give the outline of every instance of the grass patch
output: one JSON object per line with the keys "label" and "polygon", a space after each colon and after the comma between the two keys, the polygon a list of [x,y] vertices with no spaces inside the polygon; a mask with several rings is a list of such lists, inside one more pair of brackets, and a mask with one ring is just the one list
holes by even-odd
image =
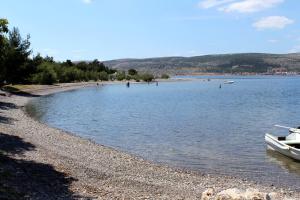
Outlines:
{"label": "grass patch", "polygon": [[7,85],[3,86],[3,88],[5,91],[12,92],[17,93],[15,92],[20,92],[30,90],[34,90],[39,89],[43,86],[39,85],[25,85],[19,84],[17,85]]}
{"label": "grass patch", "polygon": [[40,85],[6,85],[2,87],[2,90],[7,92],[10,93],[18,95],[30,96],[31,95],[31,91],[37,90],[42,88],[42,86]]}

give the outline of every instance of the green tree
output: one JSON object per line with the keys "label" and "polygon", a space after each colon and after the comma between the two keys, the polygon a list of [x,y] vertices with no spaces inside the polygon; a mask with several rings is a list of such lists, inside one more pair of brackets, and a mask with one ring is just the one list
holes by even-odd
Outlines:
{"label": "green tree", "polygon": [[101,72],[99,72],[99,80],[104,81],[108,81],[108,79],[109,77],[107,72],[103,71]]}
{"label": "green tree", "polygon": [[163,79],[169,79],[170,78],[168,74],[162,74],[161,77]]}
{"label": "green tree", "polygon": [[88,71],[88,64],[85,62],[82,61],[76,64],[76,68],[77,68],[83,71]]}
{"label": "green tree", "polygon": [[50,85],[56,82],[57,82],[57,75],[54,69],[54,64],[45,62],[38,66],[38,73],[33,75],[32,79],[33,83],[43,84],[47,84]]}
{"label": "green tree", "polygon": [[74,67],[68,67],[63,69],[62,76],[60,81],[63,82],[74,82],[79,80],[84,79],[82,72],[82,71]]}
{"label": "green tree", "polygon": [[6,35],[8,32],[8,21],[5,19],[0,19],[0,86],[2,85],[5,78],[6,71],[5,62],[7,47],[8,45],[8,41]]}
{"label": "green tree", "polygon": [[137,74],[138,73],[137,70],[133,69],[129,69],[128,72],[129,75],[133,76]]}
{"label": "green tree", "polygon": [[122,72],[117,72],[116,79],[119,81],[121,81],[125,79],[126,77],[126,75],[124,71],[120,71]]}
{"label": "green tree", "polygon": [[126,75],[125,79],[129,81],[130,80],[132,79],[132,76],[128,75]]}
{"label": "green tree", "polygon": [[140,82],[141,78],[142,77],[138,74],[137,74],[133,76],[132,75],[132,80],[133,78],[136,82]]}
{"label": "green tree", "polygon": [[146,73],[141,75],[141,79],[146,82],[151,82],[154,78],[154,76],[152,74]]}
{"label": "green tree", "polygon": [[31,36],[27,35],[26,39],[23,39],[20,34],[18,29],[17,28],[13,28],[9,33],[8,44],[8,48],[7,57],[5,61],[6,69],[6,78],[9,83],[16,83],[23,82],[25,77],[28,75],[23,73],[27,70],[24,70],[24,65],[28,60],[28,58],[32,51],[30,49],[30,40],[29,42],[30,37]]}
{"label": "green tree", "polygon": [[66,61],[62,63],[62,65],[72,67],[70,66],[74,66],[73,62],[71,60],[67,59]]}
{"label": "green tree", "polygon": [[54,63],[54,58],[47,55],[43,60],[46,62],[50,63]]}

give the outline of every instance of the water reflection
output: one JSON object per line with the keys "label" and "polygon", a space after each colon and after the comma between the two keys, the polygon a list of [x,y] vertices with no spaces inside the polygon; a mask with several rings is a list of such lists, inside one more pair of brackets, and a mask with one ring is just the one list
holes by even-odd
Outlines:
{"label": "water reflection", "polygon": [[272,163],[276,163],[281,168],[284,170],[288,171],[289,173],[293,173],[299,175],[300,175],[300,161],[298,161],[283,155],[273,150],[267,149],[266,152],[268,161]]}

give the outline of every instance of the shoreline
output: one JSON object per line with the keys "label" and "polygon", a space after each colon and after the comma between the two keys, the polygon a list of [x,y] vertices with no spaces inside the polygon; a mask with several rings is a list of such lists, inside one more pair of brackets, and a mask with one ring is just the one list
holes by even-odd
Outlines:
{"label": "shoreline", "polygon": [[[249,189],[266,193],[276,192],[282,200],[284,197],[296,199],[300,197],[300,193],[291,191],[287,188],[283,189],[279,189],[271,186],[266,186],[238,178],[228,176],[205,174],[199,172],[169,167],[161,164],[156,164],[133,155],[131,155],[77,136],[75,134],[50,127],[31,118],[25,112],[24,107],[32,97],[13,95],[10,97],[4,97],[0,96],[0,102],[10,108],[0,110],[0,117],[9,119],[7,121],[1,120],[0,122],[1,134],[13,137],[18,137],[23,141],[35,147],[31,150],[27,150],[20,154],[9,154],[9,157],[19,160],[20,159],[49,165],[53,167],[56,172],[63,173],[68,177],[74,179],[68,186],[68,192],[78,196],[105,199],[132,199],[136,198],[143,199],[200,199],[203,192],[212,188],[215,194],[229,188],[236,188],[244,190]],[[85,87],[95,86],[96,82],[88,83],[64,84],[56,86],[45,87],[34,90],[27,90],[30,94],[35,95],[42,96],[60,92],[78,89]],[[43,194],[51,199],[66,194]],[[117,84],[121,82],[100,82],[100,85]]]}

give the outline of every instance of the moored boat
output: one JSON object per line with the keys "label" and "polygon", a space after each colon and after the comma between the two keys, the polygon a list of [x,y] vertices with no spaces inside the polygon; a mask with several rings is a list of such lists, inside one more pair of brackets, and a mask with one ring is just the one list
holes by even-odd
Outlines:
{"label": "moored boat", "polygon": [[[300,160],[300,129],[286,127],[284,128],[289,128],[289,135],[285,136],[275,136],[268,133],[266,133],[265,138],[265,142],[266,142],[269,149],[276,151],[284,155],[292,158],[296,160]],[[281,127],[283,126],[278,126]]]}
{"label": "moored boat", "polygon": [[235,82],[233,81],[224,81],[224,84],[233,84]]}

